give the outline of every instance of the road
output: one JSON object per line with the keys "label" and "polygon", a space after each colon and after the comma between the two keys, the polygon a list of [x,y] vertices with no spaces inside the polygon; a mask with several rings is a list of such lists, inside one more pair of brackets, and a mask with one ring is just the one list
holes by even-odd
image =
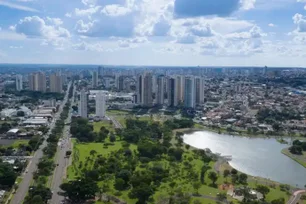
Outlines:
{"label": "road", "polygon": [[37,165],[42,157],[43,155],[43,150],[47,145],[47,141],[46,141],[49,136],[51,132],[55,126],[56,121],[60,118],[60,114],[62,113],[64,105],[65,105],[68,99],[69,90],[71,85],[71,83],[70,83],[67,89],[65,97],[62,103],[59,108],[59,111],[56,113],[54,118],[49,127],[49,131],[48,132],[44,137],[45,139],[39,148],[35,153],[32,159],[30,160],[26,170],[23,176],[23,178],[17,189],[13,198],[10,203],[13,204],[21,204],[25,198],[32,180],[33,178],[33,174],[37,169]]}
{"label": "road", "polygon": [[291,197],[287,203],[288,204],[297,204],[300,199],[302,194],[305,193],[306,193],[306,190],[299,190],[294,192],[292,197]]}
{"label": "road", "polygon": [[[53,204],[59,204],[63,202],[65,198],[62,196],[57,193],[61,192],[60,185],[62,184],[64,177],[65,179],[67,167],[69,166],[69,158],[66,158],[66,151],[71,150],[72,150],[72,146],[70,136],[70,125],[66,125],[63,132],[63,136],[60,141],[58,147],[55,162],[55,164],[59,164],[55,168],[51,184],[51,190],[53,193],[50,203]],[[64,124],[70,124],[71,122],[71,112],[69,109],[69,114],[67,119]],[[74,100],[75,86],[74,87],[74,88],[72,100]]]}
{"label": "road", "polygon": [[123,125],[122,127],[121,123],[118,122],[114,117],[110,116],[108,116],[112,121],[116,129],[118,128],[119,129],[123,129]]}

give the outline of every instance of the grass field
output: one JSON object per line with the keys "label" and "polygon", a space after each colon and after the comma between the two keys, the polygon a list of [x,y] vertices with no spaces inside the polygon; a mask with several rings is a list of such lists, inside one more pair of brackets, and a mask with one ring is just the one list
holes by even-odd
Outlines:
{"label": "grass field", "polygon": [[0,146],[3,145],[1,146],[7,147],[18,148],[20,144],[27,145],[29,141],[30,140],[1,140],[0,142]]}
{"label": "grass field", "polygon": [[[87,158],[91,156],[90,153],[91,150],[95,150],[98,156],[100,154],[104,156],[110,154],[111,152],[119,150],[122,146],[120,141],[116,142],[115,141],[113,146],[108,146],[108,149],[104,148],[103,143],[76,143],[76,140],[73,139],[72,141],[74,144],[73,157],[73,165],[69,166],[68,169],[68,179],[73,179],[77,176],[79,175],[77,168],[80,162],[86,163],[84,162],[88,159]],[[132,145],[130,146],[131,150],[135,150],[136,149],[136,145]]]}
{"label": "grass field", "polygon": [[28,144],[29,140],[18,140],[14,141],[14,142],[11,146],[14,148],[18,148],[19,146],[19,145],[23,144],[24,145]]}
{"label": "grass field", "polygon": [[102,121],[98,122],[95,122],[93,123],[94,131],[95,132],[99,133],[98,132],[100,131],[101,127],[105,127],[106,128],[110,131],[114,131],[113,124],[112,125],[111,121]]}

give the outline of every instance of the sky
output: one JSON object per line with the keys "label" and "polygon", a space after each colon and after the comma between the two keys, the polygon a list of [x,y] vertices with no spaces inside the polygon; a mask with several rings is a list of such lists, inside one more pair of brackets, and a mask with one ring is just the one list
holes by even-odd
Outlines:
{"label": "sky", "polygon": [[146,65],[182,66],[271,66],[294,67],[306,67],[306,0],[0,0],[0,63],[40,63],[63,64]]}

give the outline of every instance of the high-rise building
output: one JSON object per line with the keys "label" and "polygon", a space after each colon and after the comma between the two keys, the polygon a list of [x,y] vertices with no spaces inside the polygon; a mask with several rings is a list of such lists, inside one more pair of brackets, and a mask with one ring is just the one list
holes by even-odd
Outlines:
{"label": "high-rise building", "polygon": [[157,104],[159,105],[163,105],[164,103],[164,93],[165,77],[163,76],[158,76],[157,81],[157,94],[156,92]]}
{"label": "high-rise building", "polygon": [[29,86],[30,90],[35,91],[47,92],[46,91],[46,77],[44,73],[40,72],[36,73],[34,73],[29,75]]}
{"label": "high-rise building", "polygon": [[167,81],[168,86],[167,84],[168,91],[167,89],[168,102],[168,106],[171,107],[176,107],[178,105],[177,88],[177,79],[175,78],[169,78]]}
{"label": "high-rise building", "polygon": [[177,90],[177,99],[179,103],[183,103],[184,101],[184,97],[185,91],[184,93],[185,87],[185,76],[180,75],[176,77],[177,79],[177,84],[176,82]]}
{"label": "high-rise building", "polygon": [[143,82],[142,101],[142,105],[146,107],[150,107],[153,106],[152,89],[152,74],[150,73],[145,73],[143,77]]}
{"label": "high-rise building", "polygon": [[106,97],[104,93],[102,92],[104,91],[100,91],[98,92],[97,92],[95,101],[96,103],[96,116],[100,118],[104,118],[105,117],[106,107]]}
{"label": "high-rise building", "polygon": [[103,76],[104,74],[104,67],[100,66],[98,68],[98,74],[99,76]]}
{"label": "high-rise building", "polygon": [[185,91],[184,102],[184,106],[187,108],[195,108],[196,104],[195,95],[195,82],[194,77],[190,76],[185,78]]}
{"label": "high-rise building", "polygon": [[137,78],[137,85],[136,87],[137,91],[137,95],[136,99],[138,105],[139,104],[146,107],[150,107],[153,105],[152,90],[152,74],[150,73],[146,73],[142,75],[139,75]]}
{"label": "high-rise building", "polygon": [[119,89],[120,79],[120,75],[119,74],[115,74],[115,87],[118,91]]}
{"label": "high-rise building", "polygon": [[119,79],[119,91],[123,91],[124,89],[124,76],[120,76]]}
{"label": "high-rise building", "polygon": [[50,76],[50,92],[59,93],[63,92],[62,91],[62,79],[61,75],[60,75],[56,73],[52,73]]}
{"label": "high-rise building", "polygon": [[23,90],[23,79],[22,75],[17,75],[16,78],[16,90],[19,91]]}
{"label": "high-rise building", "polygon": [[79,109],[79,114],[82,118],[86,118],[88,117],[87,102],[87,97],[88,97],[86,92],[85,89],[82,89],[80,93],[80,97],[79,106],[78,111]]}
{"label": "high-rise building", "polygon": [[143,83],[142,85],[143,77],[142,75],[138,75],[137,77],[136,84],[136,95],[135,99],[136,98],[135,102],[140,105],[142,104],[142,89]]}
{"label": "high-rise building", "polygon": [[205,79],[202,77],[196,77],[195,80],[195,90],[196,104],[199,105],[204,103],[204,93],[205,83]]}
{"label": "high-rise building", "polygon": [[92,74],[92,87],[95,88],[98,86],[98,73],[95,71],[93,71]]}

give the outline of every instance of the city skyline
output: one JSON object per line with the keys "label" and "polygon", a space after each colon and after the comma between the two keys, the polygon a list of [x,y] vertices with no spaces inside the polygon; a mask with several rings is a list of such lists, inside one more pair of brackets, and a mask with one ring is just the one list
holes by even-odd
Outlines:
{"label": "city skyline", "polygon": [[35,63],[78,64],[130,65],[199,66],[280,66],[295,67],[306,66],[303,59],[305,54],[305,1],[297,0],[268,1],[260,0],[232,0],[225,3],[221,0],[215,1],[195,1],[194,5],[190,5],[187,0],[160,0],[156,1],[130,0],[103,1],[95,0],[80,0],[63,6],[62,2],[58,0],[50,2],[44,0],[28,1],[21,1],[5,0],[0,2],[0,18],[8,20],[0,22],[0,41],[1,45],[0,54],[0,63]]}

